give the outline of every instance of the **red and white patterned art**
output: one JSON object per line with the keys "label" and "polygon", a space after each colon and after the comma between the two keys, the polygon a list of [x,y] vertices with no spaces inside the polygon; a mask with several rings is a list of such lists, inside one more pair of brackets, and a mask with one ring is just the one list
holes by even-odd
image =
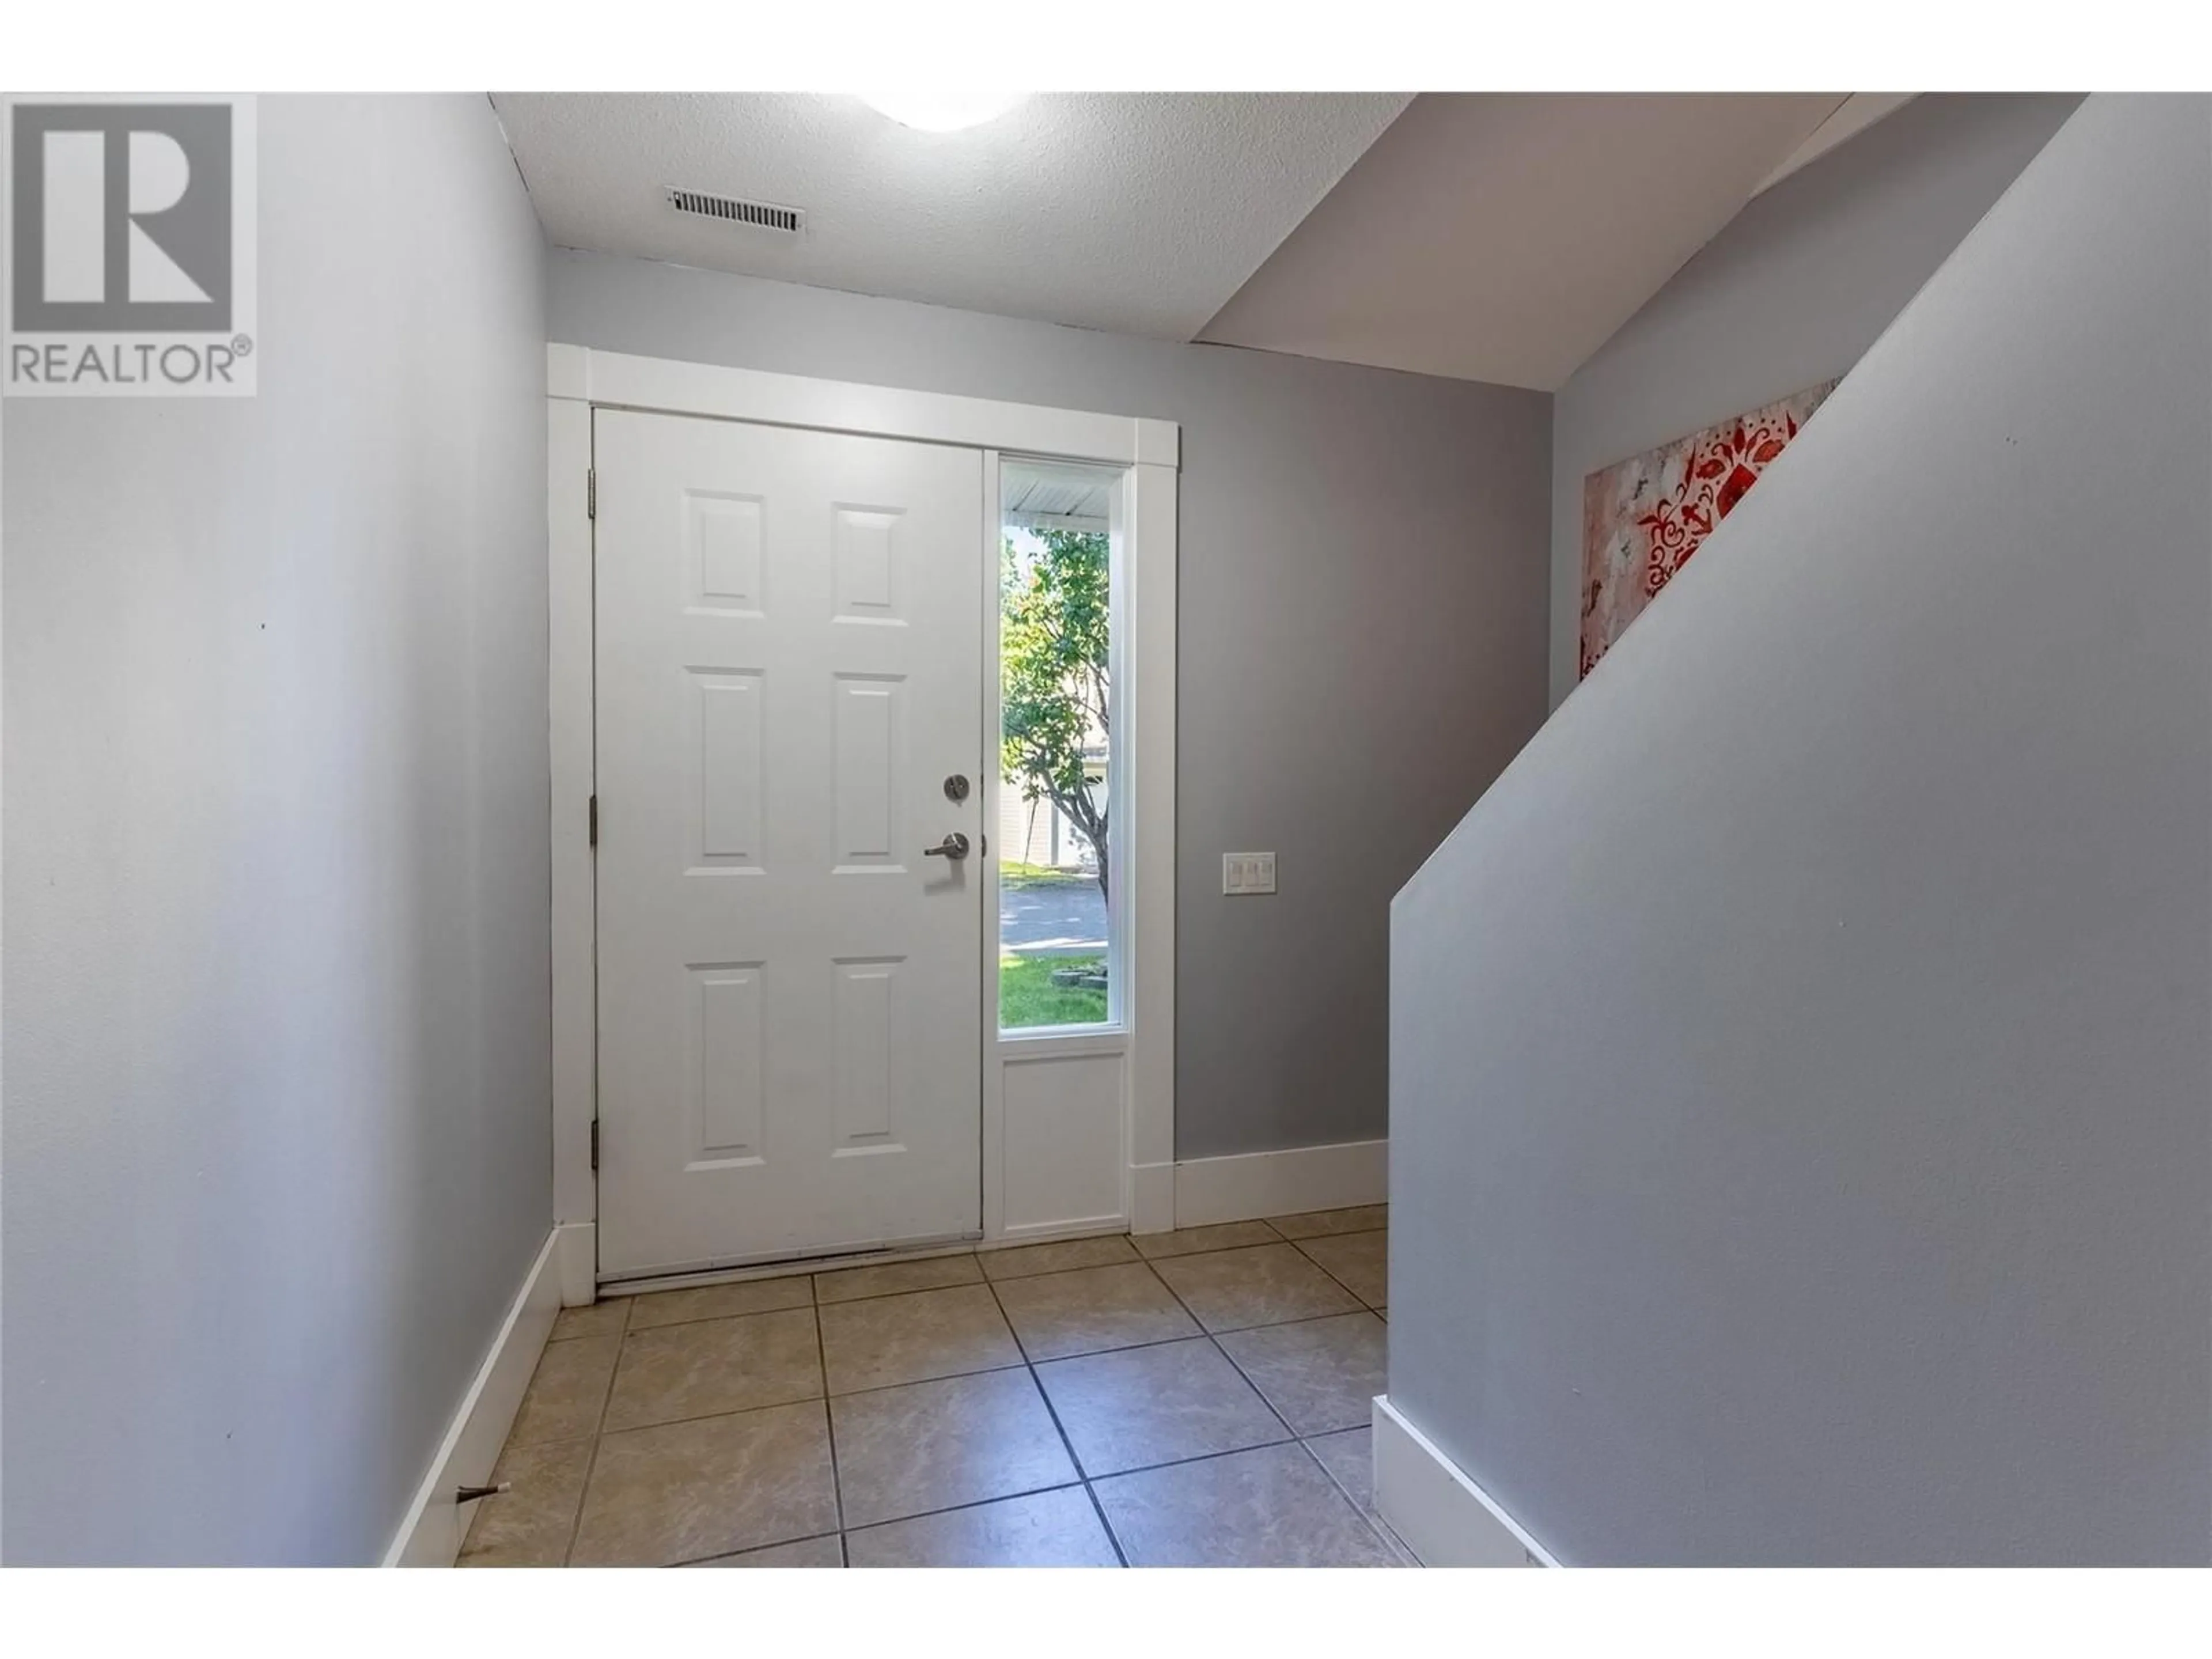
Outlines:
{"label": "red and white patterned art", "polygon": [[1650,604],[1799,431],[1838,383],[1832,380],[1731,420],[1680,439],[1589,475],[1585,484],[1579,675],[1584,678],[1632,620]]}

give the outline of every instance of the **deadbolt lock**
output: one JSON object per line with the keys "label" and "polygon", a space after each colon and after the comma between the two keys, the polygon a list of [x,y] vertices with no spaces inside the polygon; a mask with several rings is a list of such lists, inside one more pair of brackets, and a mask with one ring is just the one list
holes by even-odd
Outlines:
{"label": "deadbolt lock", "polygon": [[956,804],[965,801],[970,792],[969,780],[963,775],[955,774],[946,776],[943,787],[944,793],[948,800]]}

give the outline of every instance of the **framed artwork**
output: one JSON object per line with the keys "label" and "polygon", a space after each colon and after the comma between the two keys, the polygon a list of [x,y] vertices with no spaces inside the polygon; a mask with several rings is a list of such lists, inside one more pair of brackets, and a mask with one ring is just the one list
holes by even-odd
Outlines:
{"label": "framed artwork", "polygon": [[1653,600],[1784,450],[1838,382],[1832,380],[1735,418],[1678,439],[1589,475],[1585,481],[1578,678],[1586,677],[1632,620]]}

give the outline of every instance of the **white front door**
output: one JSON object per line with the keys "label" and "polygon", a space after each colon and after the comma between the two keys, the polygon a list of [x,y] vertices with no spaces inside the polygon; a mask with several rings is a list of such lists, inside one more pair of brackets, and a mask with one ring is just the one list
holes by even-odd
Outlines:
{"label": "white front door", "polygon": [[924,856],[951,835],[981,838],[982,465],[971,449],[605,409],[594,415],[599,1064],[599,1261],[603,1275],[641,1273],[974,1234],[980,1227],[981,857]]}

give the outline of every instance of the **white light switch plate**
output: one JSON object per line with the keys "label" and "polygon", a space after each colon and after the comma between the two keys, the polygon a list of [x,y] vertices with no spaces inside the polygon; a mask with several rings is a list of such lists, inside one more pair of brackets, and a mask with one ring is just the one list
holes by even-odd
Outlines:
{"label": "white light switch plate", "polygon": [[1276,890],[1276,854],[1273,852],[1224,854],[1223,858],[1223,894],[1237,896],[1273,894]]}

